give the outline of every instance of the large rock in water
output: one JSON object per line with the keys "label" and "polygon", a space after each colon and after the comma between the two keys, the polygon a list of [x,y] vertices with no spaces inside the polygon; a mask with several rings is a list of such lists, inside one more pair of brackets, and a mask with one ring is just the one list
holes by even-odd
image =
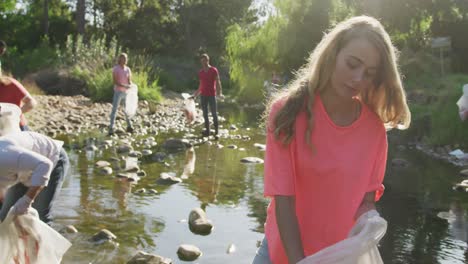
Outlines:
{"label": "large rock in water", "polygon": [[179,139],[171,138],[167,140],[162,144],[162,147],[170,151],[173,151],[184,150],[188,148],[192,147],[192,145],[188,140],[184,139]]}
{"label": "large rock in water", "polygon": [[140,251],[128,261],[127,264],[172,264],[172,260],[168,258],[166,258],[156,255],[149,254],[145,252],[141,251]]}
{"label": "large rock in water", "polygon": [[466,177],[468,177],[468,169],[463,169],[465,170],[460,171],[460,175]]}
{"label": "large rock in water", "polygon": [[187,261],[193,261],[197,259],[202,253],[200,249],[197,247],[193,245],[191,245],[183,244],[179,246],[177,253],[178,257],[182,260]]}
{"label": "large rock in water", "polygon": [[188,225],[189,223],[189,228],[193,233],[203,235],[207,235],[211,233],[213,226],[210,220],[208,220],[205,212],[200,208],[195,208],[191,212],[190,211]]}
{"label": "large rock in water", "polygon": [[242,158],[241,161],[242,163],[246,163],[263,164],[264,162],[264,160],[260,158],[256,157],[244,157],[246,158]]}
{"label": "large rock in water", "polygon": [[92,238],[91,237],[91,241],[99,244],[104,242],[113,240],[117,238],[113,233],[106,229],[103,229],[98,232],[99,233],[94,234]]}

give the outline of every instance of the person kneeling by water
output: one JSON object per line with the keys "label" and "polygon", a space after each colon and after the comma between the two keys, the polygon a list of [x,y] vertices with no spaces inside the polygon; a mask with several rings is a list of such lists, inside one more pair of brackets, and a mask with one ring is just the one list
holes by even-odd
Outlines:
{"label": "person kneeling by water", "polygon": [[13,104],[5,103],[0,103],[0,200],[3,204],[0,207],[0,222],[5,219],[11,207],[14,206],[13,213],[19,215],[27,213],[31,206],[35,208],[38,212],[41,220],[46,223],[51,223],[50,209],[52,202],[57,196],[65,176],[69,167],[69,161],[66,152],[62,149],[63,142],[55,140],[39,133],[27,131],[21,131],[18,125],[21,112],[20,108]]}

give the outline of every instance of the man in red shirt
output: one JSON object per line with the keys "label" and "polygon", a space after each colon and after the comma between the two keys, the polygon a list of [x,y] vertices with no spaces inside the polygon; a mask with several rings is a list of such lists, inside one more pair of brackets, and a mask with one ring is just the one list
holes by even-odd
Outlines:
{"label": "man in red shirt", "polygon": [[[37,102],[29,93],[24,87],[23,85],[13,78],[3,76],[0,80],[0,102],[11,103],[16,105],[22,109],[22,113],[28,112],[36,106]],[[20,126],[21,130],[29,130],[28,125],[27,127],[27,122],[23,114],[21,114]]]}
{"label": "man in red shirt", "polygon": [[193,97],[198,97],[196,96],[201,95],[201,103],[203,114],[205,129],[202,133],[203,137],[208,137],[210,134],[210,129],[208,115],[208,106],[209,106],[212,116],[215,129],[215,138],[218,139],[218,123],[217,108],[216,95],[223,99],[222,89],[218,71],[216,67],[211,66],[209,63],[209,58],[208,54],[203,54],[200,56],[200,60],[202,67],[198,74],[199,80],[199,86],[193,95]]}

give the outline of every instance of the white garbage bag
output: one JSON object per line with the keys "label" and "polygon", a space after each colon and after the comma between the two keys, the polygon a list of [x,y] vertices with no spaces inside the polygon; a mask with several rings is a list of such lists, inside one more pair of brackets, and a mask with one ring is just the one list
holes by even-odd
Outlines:
{"label": "white garbage bag", "polygon": [[189,99],[185,99],[183,105],[182,109],[186,118],[187,123],[190,124],[196,119],[197,115],[195,101],[193,98],[187,98]]}
{"label": "white garbage bag", "polygon": [[456,103],[459,109],[459,115],[462,121],[466,120],[468,117],[468,84],[465,84],[463,87],[463,94]]}
{"label": "white garbage bag", "polygon": [[14,264],[18,263],[25,264],[55,264],[61,262],[62,257],[72,244],[57,232],[39,219],[36,209],[31,209],[27,214],[16,217],[12,212],[12,208],[4,221],[0,225],[0,263],[5,264]]}
{"label": "white garbage bag", "polygon": [[378,243],[385,234],[387,227],[387,223],[384,219],[380,217],[377,211],[371,210],[360,216],[350,232],[348,238],[324,249],[312,255],[307,257],[296,264],[383,264],[380,254],[377,247]]}
{"label": "white garbage bag", "polygon": [[127,93],[125,103],[125,112],[130,118],[133,117],[136,113],[138,106],[138,89],[137,85],[132,83],[127,91]]}

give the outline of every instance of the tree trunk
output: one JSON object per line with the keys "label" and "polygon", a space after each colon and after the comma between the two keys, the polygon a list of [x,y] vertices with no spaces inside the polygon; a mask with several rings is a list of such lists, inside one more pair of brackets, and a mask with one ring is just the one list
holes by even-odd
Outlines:
{"label": "tree trunk", "polygon": [[49,2],[48,0],[44,0],[44,10],[43,25],[44,35],[47,36],[48,36],[49,26]]}
{"label": "tree trunk", "polygon": [[85,23],[86,23],[85,19],[86,9],[86,5],[85,0],[77,0],[76,9],[76,18],[77,30],[78,34],[84,35],[85,33]]}

